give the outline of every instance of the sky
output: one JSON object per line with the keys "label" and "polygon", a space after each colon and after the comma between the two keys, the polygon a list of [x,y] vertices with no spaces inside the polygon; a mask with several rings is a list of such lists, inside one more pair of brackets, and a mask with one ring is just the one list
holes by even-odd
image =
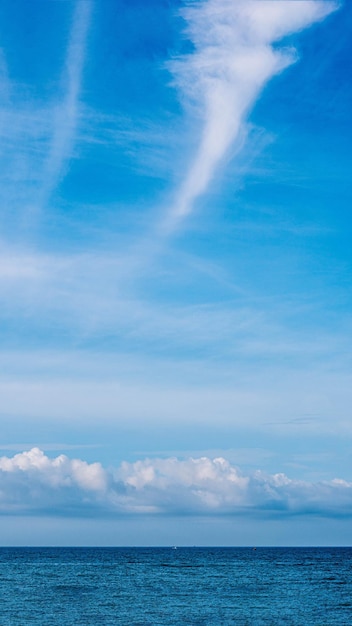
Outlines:
{"label": "sky", "polygon": [[331,0],[64,0],[3,0],[0,7],[0,526],[2,545],[349,545],[352,540],[352,383],[351,200],[351,4]]}

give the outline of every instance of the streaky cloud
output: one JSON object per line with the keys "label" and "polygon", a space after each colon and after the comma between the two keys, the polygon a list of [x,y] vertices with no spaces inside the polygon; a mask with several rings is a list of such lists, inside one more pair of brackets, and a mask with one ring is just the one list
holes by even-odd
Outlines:
{"label": "streaky cloud", "polygon": [[39,202],[39,209],[43,208],[62,176],[65,164],[71,155],[80,112],[79,101],[85,57],[87,36],[90,23],[93,4],[91,0],[78,0],[75,7],[63,75],[63,83],[65,87],[65,95],[63,99],[58,105],[54,113],[54,126],[50,148],[46,163],[44,167],[44,177]]}
{"label": "streaky cloud", "polygon": [[182,219],[192,213],[196,200],[205,193],[220,163],[229,150],[240,150],[245,137],[245,123],[249,113],[267,82],[297,60],[297,54],[294,48],[280,47],[276,44],[286,36],[302,30],[323,19],[338,7],[337,2],[322,0],[302,0],[298,2],[287,0],[207,0],[188,4],[182,13],[187,25],[186,32],[194,47],[194,52],[172,61],[171,67],[176,85],[186,106],[191,106],[202,121],[202,129],[198,148],[186,176],[177,193],[175,202],[161,226],[165,232],[172,231]]}
{"label": "streaky cloud", "polygon": [[1,144],[0,152],[3,153],[4,151],[3,141],[3,137],[6,125],[6,108],[9,104],[10,100],[11,86],[8,74],[7,64],[4,52],[0,47],[0,130]]}
{"label": "streaky cloud", "polygon": [[0,102],[1,106],[9,101],[10,95],[10,84],[7,67],[4,51],[0,47]]}

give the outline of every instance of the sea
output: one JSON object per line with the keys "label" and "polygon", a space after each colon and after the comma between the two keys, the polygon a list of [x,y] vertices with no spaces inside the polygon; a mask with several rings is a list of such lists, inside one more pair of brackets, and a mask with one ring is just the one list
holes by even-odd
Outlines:
{"label": "sea", "polygon": [[108,626],[113,625],[136,626],[228,626],[292,625],[309,626],[352,625],[352,548],[205,548],[171,547],[157,548],[0,548],[0,626]]}

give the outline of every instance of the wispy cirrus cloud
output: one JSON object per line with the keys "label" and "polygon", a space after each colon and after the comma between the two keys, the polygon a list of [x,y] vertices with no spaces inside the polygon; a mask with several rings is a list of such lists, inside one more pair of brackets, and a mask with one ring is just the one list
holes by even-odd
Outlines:
{"label": "wispy cirrus cloud", "polygon": [[209,0],[205,2],[189,3],[182,13],[187,25],[186,33],[194,48],[193,52],[173,62],[171,66],[182,99],[187,105],[192,104],[198,117],[202,119],[202,129],[198,148],[184,180],[176,195],[176,200],[162,227],[167,231],[172,230],[180,220],[190,214],[198,197],[206,191],[219,165],[229,149],[240,150],[245,136],[245,124],[249,113],[267,82],[297,60],[297,52],[292,48],[277,45],[286,36],[306,28],[325,17],[338,7],[334,1],[304,0],[297,2],[286,0]]}
{"label": "wispy cirrus cloud", "polygon": [[205,457],[182,460],[175,458],[141,460],[134,463],[123,462],[117,469],[105,470],[100,463],[87,463],[79,459],[71,459],[64,455],[49,459],[38,447],[14,456],[0,458],[0,514],[33,514],[44,511],[49,514],[78,516],[116,514],[227,515],[260,513],[285,516],[312,514],[336,517],[352,515],[352,483],[341,479],[317,482],[293,480],[281,473],[269,475],[259,471],[246,475],[222,457],[212,459]]}
{"label": "wispy cirrus cloud", "polygon": [[93,6],[91,0],[78,0],[75,9],[72,24],[63,76],[63,83],[65,87],[65,94],[63,100],[59,103],[54,112],[54,124],[50,148],[44,169],[44,178],[39,205],[44,204],[59,181],[65,164],[71,153],[80,112],[79,103],[82,78],[85,56],[86,42]]}
{"label": "wispy cirrus cloud", "polygon": [[57,81],[57,93],[53,100],[43,101],[32,97],[30,85],[20,86],[12,79],[11,72],[7,67],[5,55],[1,50],[0,59],[0,125],[2,184],[0,199],[3,215],[25,215],[29,220],[43,209],[64,174],[66,165],[72,154],[81,113],[80,98],[88,35],[93,5],[92,0],[76,0],[69,33],[65,62],[61,75],[52,77],[53,82]]}
{"label": "wispy cirrus cloud", "polygon": [[[37,333],[39,326],[43,331],[55,327],[56,333],[60,330],[67,337],[73,337],[83,345],[90,338],[103,340],[107,337],[129,341],[130,349],[141,340],[154,349],[183,351],[200,350],[214,356],[244,357],[250,359],[267,357],[273,362],[285,358],[295,361],[309,358],[311,363],[333,353],[338,355],[346,344],[345,333],[349,328],[349,319],[340,317],[340,330],[329,331],[316,327],[298,332],[292,325],[291,316],[304,318],[307,323],[322,303],[318,298],[304,299],[298,304],[287,298],[256,300],[245,294],[238,299],[225,284],[224,293],[233,296],[227,300],[189,303],[183,300],[176,303],[154,297],[142,296],[127,287],[136,261],[129,257],[108,252],[67,254],[41,253],[4,247],[0,257],[0,319],[5,327],[8,322],[26,323],[27,328]],[[196,285],[202,278],[199,269],[188,266],[188,278]],[[175,276],[171,272],[164,277],[161,271],[156,273],[161,285],[168,287],[166,280]],[[15,338],[9,328],[6,335],[10,345]],[[142,266],[140,280],[148,279],[148,274]]]}
{"label": "wispy cirrus cloud", "polygon": [[[9,103],[10,95],[10,88],[11,90],[10,82],[8,74],[8,70],[4,52],[0,47],[0,101],[2,106]],[[3,111],[4,110],[0,109],[1,113],[0,114],[1,115],[0,119],[3,120]]]}

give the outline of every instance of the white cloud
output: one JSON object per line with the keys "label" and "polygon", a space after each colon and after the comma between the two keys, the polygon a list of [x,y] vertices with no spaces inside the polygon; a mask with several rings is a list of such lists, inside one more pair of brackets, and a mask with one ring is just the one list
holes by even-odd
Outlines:
{"label": "white cloud", "polygon": [[[4,52],[0,47],[0,137],[2,138],[6,125],[5,106],[8,105],[10,97],[10,84],[5,56]],[[2,145],[0,149],[0,155],[3,150],[3,146]]]}
{"label": "white cloud", "polygon": [[309,513],[335,516],[352,514],[352,483],[341,479],[313,483],[304,481],[293,480],[281,473],[269,475],[259,471],[246,476],[237,468],[221,457],[213,459],[205,457],[180,460],[176,458],[139,460],[134,463],[123,462],[117,469],[105,470],[100,463],[90,463],[77,459],[70,459],[64,455],[51,459],[38,448],[12,456],[0,458],[0,509],[3,514],[16,513],[41,512],[66,515],[142,513],[194,515],[260,513],[293,515]]}
{"label": "white cloud", "polygon": [[185,103],[192,103],[203,120],[203,128],[198,150],[178,194],[175,204],[164,225],[165,230],[171,230],[179,220],[191,212],[195,201],[207,188],[219,163],[230,147],[235,144],[240,149],[244,134],[244,125],[249,112],[267,82],[274,76],[293,63],[297,58],[295,49],[273,46],[285,36],[301,30],[322,19],[337,8],[337,4],[329,1],[307,0],[296,2],[285,0],[209,0],[190,4],[183,12],[187,25],[187,33],[195,52],[173,62],[171,67]]}
{"label": "white cloud", "polygon": [[76,4],[65,65],[64,80],[66,87],[66,91],[63,101],[59,103],[54,113],[54,128],[48,157],[45,165],[41,204],[46,201],[58,182],[65,162],[71,155],[79,114],[79,101],[87,35],[89,26],[92,7],[90,0],[78,0]]}
{"label": "white cloud", "polygon": [[66,455],[61,455],[53,459],[48,458],[39,448],[34,448],[11,457],[0,457],[0,510],[6,513],[26,512],[45,510],[66,512],[78,509],[79,513],[90,507],[94,501],[94,507],[106,489],[106,473],[99,463],[89,464],[78,459],[69,459]]}
{"label": "white cloud", "polygon": [[[72,155],[82,111],[80,103],[81,86],[86,53],[86,46],[92,8],[92,2],[88,0],[78,0],[75,4],[68,42],[65,66],[59,79],[59,93],[53,101],[41,102],[28,96],[24,100],[22,91],[8,72],[4,56],[0,48],[0,162],[2,174],[2,184],[0,192],[0,202],[2,214],[11,222],[14,214],[26,219],[44,208],[55,188],[64,174],[64,168]],[[57,80],[53,75],[52,80]]]}
{"label": "white cloud", "polygon": [[[312,293],[311,300],[292,301],[290,294],[256,301],[250,293],[228,299],[226,288],[222,291],[222,298],[215,302],[211,293],[209,301],[190,303],[183,301],[169,303],[166,298],[148,294],[150,275],[142,268],[139,284],[133,285],[134,260],[131,256],[100,252],[71,254],[41,253],[2,245],[0,240],[0,318],[4,329],[10,320],[11,328],[16,323],[14,336],[8,329],[6,336],[7,341],[17,340],[18,326],[25,324],[28,333],[54,329],[82,346],[89,339],[110,337],[114,340],[128,340],[128,350],[140,349],[142,341],[160,351],[175,350],[190,354],[191,350],[205,350],[211,355],[243,357],[249,360],[265,357],[274,363],[284,357],[296,362],[303,359],[318,362],[344,353],[350,320],[339,316],[339,325],[330,332],[317,326],[304,331],[292,327],[292,316],[305,323],[312,317],[312,311],[319,312],[324,300]],[[186,284],[201,285],[201,276],[190,265],[183,268]],[[169,287],[161,271],[155,274],[161,285]],[[141,296],[138,292],[145,275],[147,288]],[[176,274],[169,273],[170,281],[176,281]]]}

